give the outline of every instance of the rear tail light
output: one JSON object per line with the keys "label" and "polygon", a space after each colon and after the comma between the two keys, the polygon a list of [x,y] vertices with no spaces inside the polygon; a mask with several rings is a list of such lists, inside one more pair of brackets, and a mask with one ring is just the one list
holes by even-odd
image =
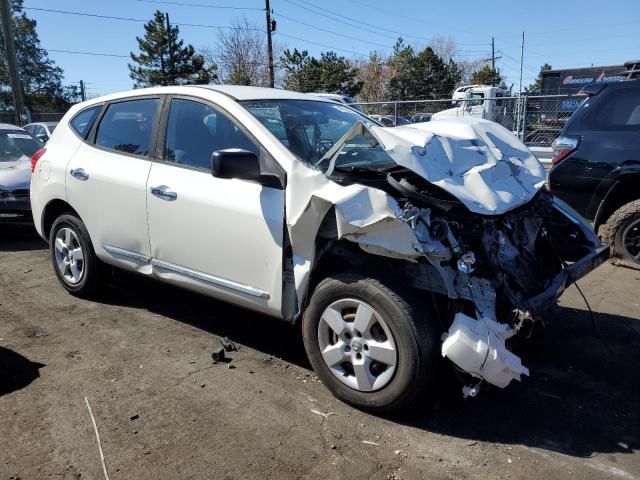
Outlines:
{"label": "rear tail light", "polygon": [[32,173],[34,172],[36,167],[37,163],[40,159],[46,152],[46,148],[42,147],[35,152],[34,153],[31,159],[31,169]]}
{"label": "rear tail light", "polygon": [[579,140],[577,138],[565,137],[558,137],[552,144],[553,151],[554,155],[552,160],[552,164],[556,165],[569,155],[571,153],[576,150],[579,144]]}

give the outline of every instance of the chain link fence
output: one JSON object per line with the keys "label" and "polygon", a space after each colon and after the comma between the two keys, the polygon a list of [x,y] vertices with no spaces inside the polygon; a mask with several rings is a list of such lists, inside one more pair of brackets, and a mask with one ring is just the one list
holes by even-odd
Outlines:
{"label": "chain link fence", "polygon": [[0,112],[0,123],[23,126],[29,123],[52,122],[57,122],[61,120],[65,113],[63,112],[29,112],[29,118],[19,120],[15,112],[11,111]]}
{"label": "chain link fence", "polygon": [[366,114],[388,126],[469,116],[488,119],[497,122],[512,132],[530,146],[549,147],[572,112],[576,110],[585,97],[573,95],[557,95],[555,96],[531,96],[462,99],[399,101],[358,103]]}

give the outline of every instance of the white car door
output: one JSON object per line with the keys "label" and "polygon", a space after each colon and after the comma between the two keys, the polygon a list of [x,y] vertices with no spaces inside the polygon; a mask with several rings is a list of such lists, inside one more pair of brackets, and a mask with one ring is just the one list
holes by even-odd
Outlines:
{"label": "white car door", "polygon": [[89,141],[83,143],[67,166],[66,177],[67,198],[87,227],[97,255],[105,261],[125,268],[150,272],[150,250],[146,211],[146,185],[151,165],[149,156],[153,149],[161,101],[159,97],[152,98],[146,97],[110,103],[89,136]]}
{"label": "white car door", "polygon": [[148,219],[153,270],[155,275],[167,281],[276,316],[281,316],[282,276],[282,252],[284,221],[284,188],[270,187],[252,181],[216,178],[211,174],[211,156],[214,151],[232,148],[248,150],[260,155],[266,155],[251,137],[223,111],[207,103],[187,98],[176,97],[167,102],[166,124],[159,136],[162,160],[152,165],[147,188]]}

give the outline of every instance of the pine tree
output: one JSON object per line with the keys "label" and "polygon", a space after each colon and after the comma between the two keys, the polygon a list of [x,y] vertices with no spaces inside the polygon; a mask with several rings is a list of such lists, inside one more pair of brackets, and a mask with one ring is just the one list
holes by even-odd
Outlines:
{"label": "pine tree", "polygon": [[334,52],[322,52],[320,58],[310,57],[307,51],[300,52],[295,48],[294,51],[285,50],[281,60],[281,64],[286,73],[284,81],[285,88],[303,92],[320,92],[333,93],[354,96],[362,90],[362,83],[357,78],[357,70],[346,57],[339,56]]}
{"label": "pine tree", "polygon": [[130,76],[135,82],[135,88],[161,85],[163,86],[170,85],[196,83],[210,83],[213,72],[205,67],[201,56],[195,54],[194,46],[190,45],[184,46],[184,41],[179,38],[179,26],[168,25],[166,14],[157,9],[152,20],[145,24],[145,34],[143,38],[137,37],[140,54],[130,53],[131,58],[136,65],[129,64]]}
{"label": "pine tree", "polygon": [[492,69],[490,66],[486,65],[481,68],[481,69],[474,72],[471,77],[471,83],[475,84],[495,86],[499,85],[503,81],[498,71]]}

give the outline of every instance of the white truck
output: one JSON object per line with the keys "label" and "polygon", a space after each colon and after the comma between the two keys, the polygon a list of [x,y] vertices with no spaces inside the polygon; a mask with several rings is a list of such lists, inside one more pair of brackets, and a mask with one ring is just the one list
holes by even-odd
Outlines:
{"label": "white truck", "polygon": [[455,91],[452,97],[452,103],[457,106],[433,114],[432,120],[448,119],[468,116],[485,119],[497,122],[504,125],[507,116],[512,114],[506,107],[506,102],[502,99],[508,96],[508,92],[502,88],[484,85],[472,85],[460,87]]}

